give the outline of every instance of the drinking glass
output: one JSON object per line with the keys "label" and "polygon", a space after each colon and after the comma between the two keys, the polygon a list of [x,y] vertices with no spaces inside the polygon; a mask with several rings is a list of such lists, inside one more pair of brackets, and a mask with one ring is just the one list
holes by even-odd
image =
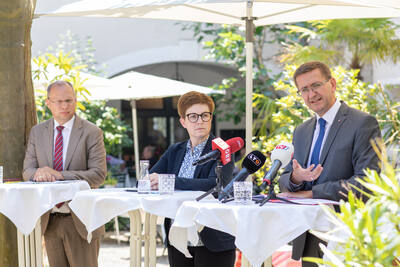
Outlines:
{"label": "drinking glass", "polygon": [[150,193],[151,189],[151,187],[149,175],[149,161],[147,160],[142,160],[138,163],[140,163],[140,170],[138,179],[137,192],[141,194],[145,194]]}
{"label": "drinking glass", "polygon": [[251,204],[252,202],[252,192],[253,186],[252,182],[247,181],[243,181],[241,182],[234,182],[234,199],[236,203],[241,204]]}
{"label": "drinking glass", "polygon": [[158,177],[158,183],[159,193],[162,194],[173,194],[174,190],[175,182],[175,174],[159,174]]}

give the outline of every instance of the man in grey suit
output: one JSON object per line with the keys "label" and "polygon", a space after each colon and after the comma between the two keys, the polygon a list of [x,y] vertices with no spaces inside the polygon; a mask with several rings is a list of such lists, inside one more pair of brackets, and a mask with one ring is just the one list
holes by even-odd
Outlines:
{"label": "man in grey suit", "polygon": [[[40,182],[52,182],[60,180],[86,180],[93,189],[102,184],[106,175],[106,155],[102,131],[95,125],[75,115],[76,103],[76,95],[72,86],[69,82],[57,81],[48,86],[46,104],[52,113],[53,118],[35,126],[31,130],[24,162],[23,176],[24,180],[32,180]],[[99,238],[104,232],[104,226],[93,232],[91,244],[86,241],[87,232],[84,226],[69,208],[67,203],[60,203],[41,217],[42,231],[44,235],[49,262],[51,267],[64,267],[98,266],[97,261],[100,244]]]}
{"label": "man in grey suit", "polygon": [[[321,62],[313,61],[301,65],[294,74],[294,80],[299,92],[307,106],[316,113],[316,116],[305,122],[296,128],[293,134],[294,154],[292,162],[285,169],[279,180],[280,187],[283,192],[278,196],[328,199],[337,201],[346,198],[348,183],[360,187],[355,178],[365,176],[363,170],[367,168],[379,170],[379,160],[369,141],[381,137],[378,121],[371,115],[349,107],[343,102],[337,100],[335,96],[336,82],[327,66]],[[320,239],[307,232],[293,241],[293,251],[292,258],[297,260],[301,257],[322,257],[322,253],[319,247]],[[303,266],[316,266],[318,265],[308,262],[302,262]]]}

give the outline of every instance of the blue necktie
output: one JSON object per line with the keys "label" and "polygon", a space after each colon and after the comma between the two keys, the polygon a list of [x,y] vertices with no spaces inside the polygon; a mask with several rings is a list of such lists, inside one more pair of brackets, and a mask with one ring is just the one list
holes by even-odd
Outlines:
{"label": "blue necktie", "polygon": [[[322,142],[324,138],[326,122],[323,118],[321,118],[318,120],[320,127],[320,128],[317,140],[316,141],[314,148],[312,152],[311,158],[310,165],[314,164],[314,168],[319,164],[319,160],[322,144]],[[311,189],[312,185],[314,184],[315,180],[312,182],[307,182],[306,185],[306,189]]]}

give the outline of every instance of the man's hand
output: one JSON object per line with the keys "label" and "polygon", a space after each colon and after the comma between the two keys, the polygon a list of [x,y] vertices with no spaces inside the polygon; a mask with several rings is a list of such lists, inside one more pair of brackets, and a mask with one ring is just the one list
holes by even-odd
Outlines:
{"label": "man's hand", "polygon": [[57,180],[62,180],[64,179],[60,172],[57,171],[49,167],[44,167],[42,168],[38,168],[35,173],[33,179],[34,181],[41,182],[53,182]]}
{"label": "man's hand", "polygon": [[285,192],[277,194],[278,197],[297,198],[311,198],[313,197],[312,190],[307,190],[309,191],[305,191],[289,192]]}
{"label": "man's hand", "polygon": [[314,168],[314,164],[310,165],[309,167],[305,169],[298,163],[296,159],[293,159],[293,171],[290,179],[293,183],[298,184],[302,183],[303,182],[307,182],[312,181],[318,179],[323,169],[323,167],[319,164],[313,169]]}
{"label": "man's hand", "polygon": [[158,189],[158,173],[152,173],[151,175],[150,173],[149,179],[150,177],[151,189],[156,190]]}

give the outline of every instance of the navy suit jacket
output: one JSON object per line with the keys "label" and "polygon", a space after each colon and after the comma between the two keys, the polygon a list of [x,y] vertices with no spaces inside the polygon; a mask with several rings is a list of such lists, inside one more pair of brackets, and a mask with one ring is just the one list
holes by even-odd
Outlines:
{"label": "navy suit jacket", "polygon": [[[216,186],[216,177],[215,168],[218,163],[214,160],[196,167],[193,179],[183,178],[178,176],[186,151],[187,145],[187,140],[170,146],[157,163],[151,168],[150,173],[160,173],[175,174],[175,189],[182,190],[203,191],[207,191]],[[229,234],[206,227],[204,227],[200,234],[200,238],[205,246],[211,251],[218,252],[233,249],[235,248],[234,242],[235,238]],[[232,174],[234,166],[234,160],[222,167],[222,182],[225,186],[232,178]],[[212,150],[211,141],[215,137],[210,135],[210,136],[202,152],[202,156]],[[165,226],[167,238],[171,224],[171,220],[167,218],[165,220]]]}

